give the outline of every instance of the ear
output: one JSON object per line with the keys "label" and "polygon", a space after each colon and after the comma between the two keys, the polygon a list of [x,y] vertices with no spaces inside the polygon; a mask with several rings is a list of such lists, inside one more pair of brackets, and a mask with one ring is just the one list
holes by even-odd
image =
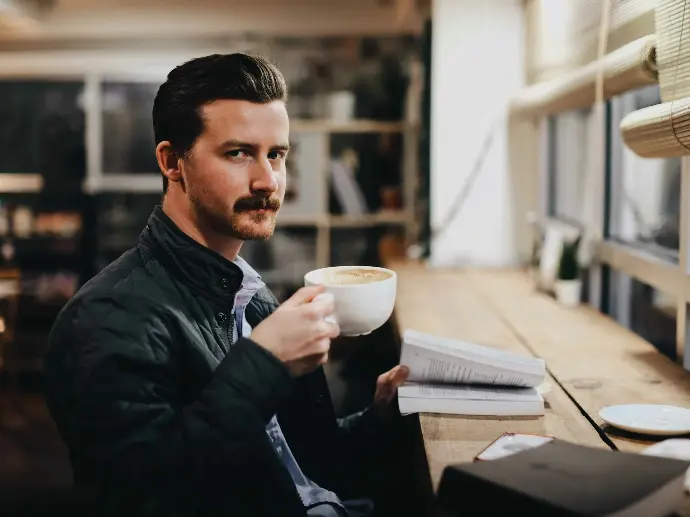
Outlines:
{"label": "ear", "polygon": [[179,182],[183,180],[182,173],[180,166],[180,159],[183,158],[177,154],[173,149],[172,144],[168,141],[161,141],[156,148],[156,156],[159,167],[163,175],[167,177],[170,182]]}

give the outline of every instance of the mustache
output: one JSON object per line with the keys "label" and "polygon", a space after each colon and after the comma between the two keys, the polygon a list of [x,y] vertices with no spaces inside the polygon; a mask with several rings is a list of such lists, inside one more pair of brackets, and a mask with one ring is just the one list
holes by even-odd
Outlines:
{"label": "mustache", "polygon": [[280,199],[274,196],[267,197],[265,196],[249,196],[247,197],[238,199],[234,206],[234,211],[239,212],[253,210],[267,209],[270,210],[277,211],[281,208],[281,203]]}

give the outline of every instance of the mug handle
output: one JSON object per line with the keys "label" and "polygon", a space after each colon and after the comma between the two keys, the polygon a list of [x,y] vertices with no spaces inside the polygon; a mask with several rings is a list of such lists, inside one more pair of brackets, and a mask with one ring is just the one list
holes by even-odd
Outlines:
{"label": "mug handle", "polygon": [[[315,297],[314,297],[312,301],[316,301],[325,299],[329,299],[333,300],[334,298],[333,294],[331,293],[326,292],[324,293],[319,294]],[[333,323],[337,323],[337,321],[334,315],[330,315],[323,318],[328,322]]]}

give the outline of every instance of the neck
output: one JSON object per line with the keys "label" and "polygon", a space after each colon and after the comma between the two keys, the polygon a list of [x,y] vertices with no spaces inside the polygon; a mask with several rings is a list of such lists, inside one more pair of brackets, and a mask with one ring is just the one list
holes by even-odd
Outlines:
{"label": "neck", "polygon": [[203,246],[208,248],[214,251],[230,261],[234,260],[237,256],[243,243],[241,240],[221,235],[206,226],[195,217],[186,198],[182,200],[176,198],[180,197],[170,193],[165,195],[162,206],[164,213],[175,223],[178,228],[188,236]]}

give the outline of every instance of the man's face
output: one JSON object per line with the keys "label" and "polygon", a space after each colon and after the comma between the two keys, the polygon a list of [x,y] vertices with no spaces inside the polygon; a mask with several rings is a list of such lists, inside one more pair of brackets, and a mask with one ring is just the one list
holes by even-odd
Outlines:
{"label": "man's face", "polygon": [[218,100],[201,108],[200,113],[204,122],[204,128],[183,164],[182,173],[185,190],[195,216],[199,222],[211,228],[217,233],[242,240],[266,240],[273,234],[277,212],[284,198],[286,183],[285,159],[288,151],[289,131],[288,115],[283,101],[275,101],[265,104],[258,104],[237,100]]}

